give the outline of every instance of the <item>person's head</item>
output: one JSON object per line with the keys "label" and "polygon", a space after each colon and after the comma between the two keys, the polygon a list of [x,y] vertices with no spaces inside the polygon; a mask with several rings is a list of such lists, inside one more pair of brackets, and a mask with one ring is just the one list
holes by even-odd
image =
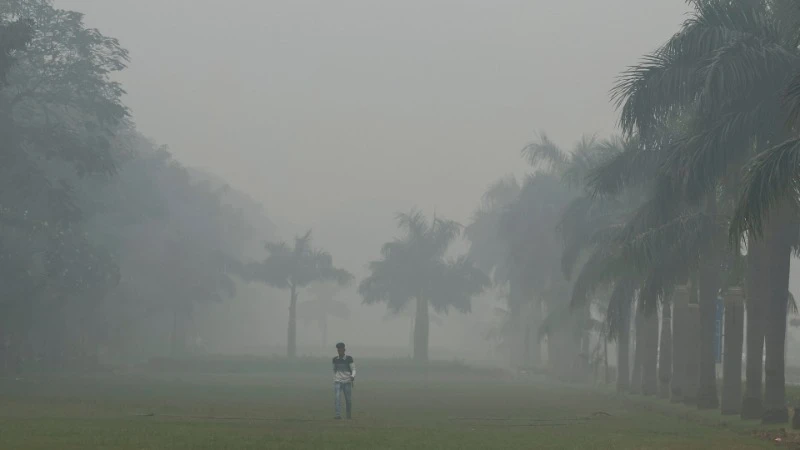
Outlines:
{"label": "person's head", "polygon": [[341,357],[343,357],[345,353],[345,344],[341,342],[336,344],[337,352],[338,350],[338,355]]}

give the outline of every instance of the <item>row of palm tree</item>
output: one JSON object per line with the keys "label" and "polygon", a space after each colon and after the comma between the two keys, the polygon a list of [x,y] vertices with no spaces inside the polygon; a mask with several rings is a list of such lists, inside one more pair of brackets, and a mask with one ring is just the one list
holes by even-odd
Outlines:
{"label": "row of palm tree", "polygon": [[[598,329],[588,310],[599,303],[604,316],[600,335],[617,343],[617,389],[667,397],[708,410],[721,406],[715,367],[715,312],[719,296],[725,298],[725,330],[722,411],[770,423],[786,423],[785,386],[785,352],[787,312],[792,306],[788,289],[791,254],[798,250],[800,165],[800,5],[791,0],[692,0],[693,11],[675,35],[621,75],[611,94],[620,112],[621,137],[602,141],[585,137],[568,153],[544,136],[522,151],[534,170],[521,188],[512,180],[504,180],[490,188],[466,233],[473,245],[469,255],[499,283],[508,284],[510,318],[533,326],[548,343],[551,367],[564,373],[587,361],[587,336]],[[520,333],[523,363],[530,359],[531,333]],[[742,346],[746,352],[745,391],[741,393]],[[537,318],[520,316],[521,305],[532,305]],[[565,349],[570,351],[575,361],[562,361]]]}
{"label": "row of palm tree", "polygon": [[[715,301],[720,290],[735,298],[737,290],[729,288],[746,284],[747,330],[747,382],[741,414],[746,418],[760,417],[768,424],[788,421],[785,399],[785,345],[791,252],[798,242],[797,192],[790,186],[775,184],[775,177],[798,166],[772,166],[773,172],[765,172],[765,161],[772,161],[796,143],[792,109],[792,80],[800,71],[800,8],[796,2],[783,0],[738,2],[693,0],[693,14],[669,41],[624,73],[612,93],[621,111],[621,125],[627,139],[637,139],[640,144],[614,162],[630,164],[628,172],[645,169],[634,162],[646,155],[658,161],[651,174],[650,199],[634,220],[639,229],[632,246],[642,267],[670,266],[689,270],[660,271],[658,277],[672,279],[655,283],[653,299],[668,305],[670,288],[683,283],[697,289],[699,316],[699,364],[697,404],[701,409],[718,407],[713,342]],[[634,184],[623,174],[611,178],[624,186]],[[763,399],[761,390],[762,347],[765,343]],[[594,192],[601,193],[602,177],[594,179]],[[729,377],[738,377],[739,373],[725,373]],[[664,257],[672,252],[674,261]]]}

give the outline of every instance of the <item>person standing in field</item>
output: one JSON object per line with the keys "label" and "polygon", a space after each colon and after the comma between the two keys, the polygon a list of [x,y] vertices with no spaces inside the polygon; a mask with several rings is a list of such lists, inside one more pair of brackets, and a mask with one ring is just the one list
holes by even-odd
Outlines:
{"label": "person standing in field", "polygon": [[333,360],[335,407],[335,420],[341,420],[341,398],[343,393],[346,403],[346,415],[347,419],[351,419],[352,400],[352,388],[355,380],[356,370],[353,358],[345,353],[345,344],[340,342],[336,346],[338,354]]}

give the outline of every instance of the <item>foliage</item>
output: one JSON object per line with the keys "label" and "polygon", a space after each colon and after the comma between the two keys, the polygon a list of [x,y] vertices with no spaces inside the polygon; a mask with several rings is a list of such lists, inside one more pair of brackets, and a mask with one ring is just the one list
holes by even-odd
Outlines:
{"label": "foliage", "polygon": [[463,312],[470,312],[471,299],[487,288],[490,282],[489,278],[465,256],[450,260],[445,259],[445,255],[452,242],[460,235],[461,226],[455,222],[435,217],[430,223],[419,211],[396,215],[398,227],[405,232],[405,237],[383,244],[380,260],[369,263],[370,275],[359,284],[359,291],[366,304],[385,303],[391,312],[400,312],[413,299],[424,298],[436,312],[447,312],[451,307]]}
{"label": "foliage", "polygon": [[260,281],[278,289],[305,288],[315,282],[332,281],[344,286],[351,281],[353,277],[347,270],[334,267],[332,255],[322,250],[313,248],[310,229],[306,234],[296,237],[294,245],[290,247],[286,242],[268,242],[264,245],[269,255],[265,260],[247,265],[243,272],[245,279],[252,281]]}

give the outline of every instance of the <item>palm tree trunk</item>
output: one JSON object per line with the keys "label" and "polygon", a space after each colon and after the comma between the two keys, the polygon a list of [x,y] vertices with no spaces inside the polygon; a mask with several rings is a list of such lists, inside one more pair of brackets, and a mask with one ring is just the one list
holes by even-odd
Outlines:
{"label": "palm tree trunk", "polygon": [[719,284],[719,272],[715,264],[716,258],[710,257],[701,262],[699,292],[700,331],[699,348],[699,372],[697,398],[697,409],[706,410],[719,408],[719,402],[716,384],[716,353],[715,344],[716,312]]}
{"label": "palm tree trunk", "polygon": [[640,394],[642,391],[642,383],[643,379],[642,375],[643,363],[643,356],[645,348],[644,321],[643,313],[639,305],[636,305],[635,316],[635,332],[633,365],[630,383],[630,392],[633,394]]}
{"label": "palm tree trunk", "polygon": [[[699,344],[700,350],[697,401],[698,409],[715,409],[719,407],[719,402],[716,384],[716,354],[715,341],[716,319],[716,309],[720,284],[720,268],[717,246],[712,242],[709,251],[700,257],[699,284],[700,334]],[[716,220],[717,210],[716,192],[712,191],[705,199],[705,211],[712,220]]]}
{"label": "palm tree trunk", "polygon": [[591,341],[591,336],[590,331],[587,325],[590,323],[591,313],[589,305],[584,308],[583,318],[579,324],[580,333],[577,342],[578,357],[577,364],[577,369],[575,373],[577,377],[576,381],[588,383],[591,378],[591,358],[592,354]]}
{"label": "palm tree trunk", "polygon": [[527,368],[531,366],[531,330],[532,326],[529,322],[524,324],[524,355],[523,366]]}
{"label": "palm tree trunk", "polygon": [[690,284],[688,303],[685,313],[686,346],[685,373],[683,387],[683,403],[687,405],[696,405],[699,377],[699,348],[698,344],[699,338],[700,316],[696,283],[694,278]]}
{"label": "palm tree trunk", "polygon": [[741,288],[735,287],[729,289],[725,300],[724,341],[723,366],[723,380],[721,406],[722,415],[736,415],[741,412],[742,398],[742,358],[744,314],[743,307],[743,294]]}
{"label": "palm tree trunk", "polygon": [[327,350],[328,334],[328,328],[327,313],[322,316],[320,325],[321,331],[321,338],[322,348]]}
{"label": "palm tree trunk", "polygon": [[780,207],[772,221],[773,234],[768,237],[769,253],[769,268],[768,303],[766,312],[767,324],[765,336],[766,341],[764,411],[761,423],[768,424],[788,423],[788,413],[785,402],[785,360],[787,311],[792,243],[796,240],[797,228],[786,207]]}
{"label": "palm tree trunk", "polygon": [[670,398],[672,403],[681,403],[683,400],[683,393],[686,375],[686,363],[687,347],[690,345],[687,339],[687,316],[689,289],[687,285],[677,286],[672,298],[673,308],[672,332],[673,340],[672,372],[670,384],[671,396]]}
{"label": "palm tree trunk", "polygon": [[763,358],[765,335],[765,309],[766,303],[765,292],[768,270],[766,263],[766,250],[763,240],[757,240],[750,234],[748,241],[746,284],[746,332],[745,391],[741,411],[741,418],[747,420],[760,419],[763,413]]}
{"label": "palm tree trunk", "polygon": [[668,399],[670,395],[673,351],[672,350],[673,339],[672,332],[672,307],[670,299],[662,304],[661,313],[660,342],[658,348],[659,392],[659,396],[664,399]]}
{"label": "palm tree trunk", "polygon": [[428,361],[429,324],[429,320],[428,301],[421,296],[417,298],[416,307],[416,314],[414,328],[414,354],[413,356],[416,361],[423,362]]}
{"label": "palm tree trunk", "polygon": [[534,300],[532,306],[532,311],[529,317],[529,335],[527,339],[529,340],[529,366],[537,366],[541,365],[541,346],[537,337],[542,317],[542,312],[541,301],[537,300]]}
{"label": "palm tree trunk", "polygon": [[642,358],[643,367],[642,370],[642,393],[646,396],[653,396],[658,394],[658,367],[659,323],[657,311],[644,311],[645,320],[644,339],[645,346]]}
{"label": "palm tree trunk", "polygon": [[5,328],[4,324],[0,323],[0,378],[10,372],[9,355],[9,343],[7,332]]}
{"label": "palm tree trunk", "polygon": [[415,318],[412,316],[409,322],[410,322],[408,348],[411,356],[412,358],[414,353],[415,333]]}
{"label": "palm tree trunk", "polygon": [[525,303],[520,309],[520,316],[519,314],[520,321],[519,325],[521,329],[521,333],[522,347],[520,364],[524,367],[530,367],[532,363],[531,355],[532,345],[531,347],[532,325],[531,321],[532,313],[532,305]]}
{"label": "palm tree trunk", "polygon": [[617,379],[616,388],[618,393],[627,393],[630,387],[630,307],[621,307],[618,320],[617,347]]}
{"label": "palm tree trunk", "polygon": [[293,284],[290,289],[290,298],[289,317],[287,343],[287,357],[291,359],[295,358],[297,354],[296,333],[296,317],[297,299],[298,299],[296,287]]}
{"label": "palm tree trunk", "polygon": [[179,315],[178,308],[174,308],[173,315],[172,332],[170,338],[170,353],[173,358],[179,356],[181,353],[181,347],[180,343],[181,339],[179,335],[180,330],[179,319]]}

